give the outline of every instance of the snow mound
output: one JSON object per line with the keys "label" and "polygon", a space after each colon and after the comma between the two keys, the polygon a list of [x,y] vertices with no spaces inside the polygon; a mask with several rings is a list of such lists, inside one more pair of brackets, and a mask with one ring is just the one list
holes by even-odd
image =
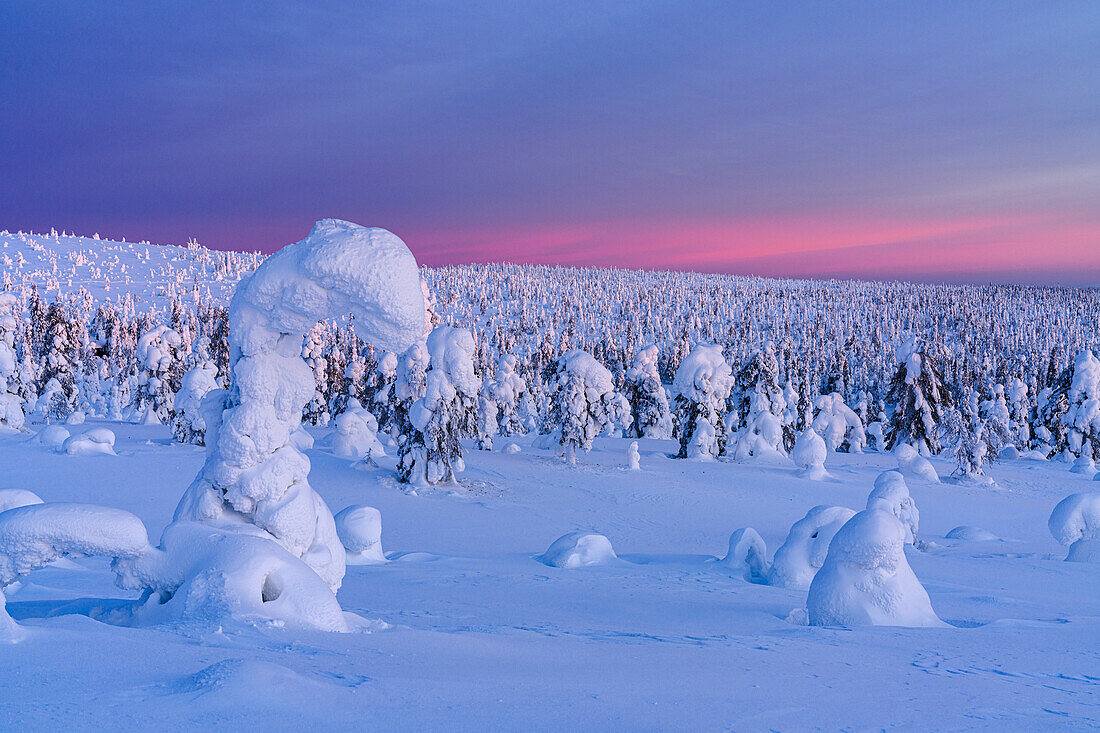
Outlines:
{"label": "snow mound", "polygon": [[377,458],[385,455],[384,449],[377,437],[378,431],[378,422],[374,415],[363,408],[357,399],[351,397],[344,412],[337,416],[335,432],[333,436],[333,454],[338,457],[349,459]]}
{"label": "snow mound", "polygon": [[309,565],[290,553],[263,531],[248,525],[224,529],[194,522],[178,521],[166,527],[159,549],[150,547],[139,555],[117,559],[114,564],[120,587],[146,591],[145,603],[132,611],[137,625],[158,625],[216,627],[235,624],[342,632],[351,630],[331,588]]}
{"label": "snow mound", "polygon": [[33,441],[49,448],[60,448],[65,441],[70,437],[70,432],[65,428],[59,425],[53,424],[46,426],[34,436]]}
{"label": "snow mound", "polygon": [[114,450],[115,436],[113,432],[105,428],[96,428],[77,435],[71,436],[64,441],[61,446],[61,451],[69,455],[116,455]]}
{"label": "snow mound", "polygon": [[1053,510],[1048,521],[1049,531],[1059,543],[1069,546],[1067,561],[1086,562],[1100,562],[1100,492],[1090,492],[1073,494],[1063,499]]}
{"label": "snow mound", "polygon": [[8,613],[6,609],[6,598],[1,588],[0,590],[0,644],[11,644],[19,642],[25,637],[25,632]]}
{"label": "snow mound", "polygon": [[855,515],[854,511],[845,507],[820,505],[814,507],[800,520],[792,526],[782,546],[776,551],[771,568],[768,572],[768,583],[775,586],[802,589],[808,588],[825,561],[831,540],[841,527]]}
{"label": "snow mound", "polygon": [[4,489],[0,491],[0,513],[12,509],[24,506],[42,504],[43,500],[34,493],[30,491],[21,489]]}
{"label": "snow mound", "polygon": [[974,526],[963,525],[954,528],[946,534],[947,539],[975,542],[980,541],[997,541],[999,537],[986,529]]}
{"label": "snow mound", "polygon": [[893,449],[893,455],[897,459],[900,472],[910,478],[931,483],[940,483],[939,477],[931,463],[918,452],[912,445],[900,443]]}
{"label": "snow mound", "polygon": [[32,571],[62,557],[99,556],[118,558],[133,558],[150,549],[145,525],[136,516],[124,510],[72,503],[43,503],[19,507],[0,513],[0,586],[5,586]]}
{"label": "snow mound", "polygon": [[554,567],[569,569],[607,563],[618,559],[609,540],[604,535],[574,531],[559,538],[538,559],[545,564]]}
{"label": "snow mound", "polygon": [[363,505],[352,505],[339,512],[335,517],[337,533],[347,553],[347,565],[377,564],[386,562],[381,543],[382,524],[380,512],[375,508]]}
{"label": "snow mound", "polygon": [[811,626],[848,626],[877,625],[912,627],[942,627],[946,626],[936,615],[925,590],[911,569],[904,554],[905,528],[892,514],[873,508],[856,514],[833,536],[825,562],[811,583],[807,599],[807,609]]}
{"label": "snow mound", "polygon": [[798,469],[798,473],[801,477],[813,480],[821,480],[829,476],[824,467],[827,454],[827,447],[825,441],[814,428],[810,427],[803,431],[794,444],[791,457]]}
{"label": "snow mound", "polygon": [[1096,465],[1091,455],[1082,455],[1075,459],[1069,471],[1075,474],[1083,474],[1092,477],[1097,474]]}
{"label": "snow mound", "polygon": [[742,570],[744,579],[750,582],[762,584],[767,582],[768,566],[766,558],[766,545],[758,533],[753,528],[740,528],[730,535],[728,554],[720,562],[733,568],[738,568]]}
{"label": "snow mound", "polygon": [[891,470],[882,473],[876,478],[873,489],[868,497],[867,509],[881,509],[892,514],[902,523],[906,531],[906,544],[914,544],[919,525],[919,513],[914,501],[911,497],[903,475],[899,471]]}

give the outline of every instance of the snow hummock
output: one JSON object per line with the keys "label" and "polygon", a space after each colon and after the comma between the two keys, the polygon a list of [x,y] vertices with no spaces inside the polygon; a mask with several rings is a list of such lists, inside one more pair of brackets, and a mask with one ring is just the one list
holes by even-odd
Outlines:
{"label": "snow hummock", "polygon": [[813,480],[821,480],[829,477],[824,467],[828,451],[825,442],[819,433],[812,428],[809,427],[800,434],[793,447],[791,457],[798,469],[801,477]]}
{"label": "snow hummock", "polygon": [[0,513],[15,508],[43,503],[43,500],[36,494],[30,491],[22,489],[0,489]]}
{"label": "snow hummock", "polygon": [[913,446],[906,443],[898,443],[893,450],[893,455],[897,459],[900,473],[914,479],[931,483],[940,483],[939,476],[929,460],[920,454]]}
{"label": "snow hummock", "polygon": [[608,563],[617,558],[610,542],[604,535],[584,532],[574,532],[564,535],[551,544],[545,553],[538,557],[540,561],[549,566],[569,569]]}
{"label": "snow hummock", "polygon": [[881,509],[894,515],[905,526],[907,544],[914,544],[919,526],[919,512],[911,496],[903,475],[899,471],[891,470],[882,473],[875,479],[874,487],[867,499],[867,509]]}
{"label": "snow hummock", "polygon": [[966,525],[962,525],[954,528],[945,535],[946,539],[974,542],[995,541],[1000,538],[990,531],[980,527]]}
{"label": "snow hummock", "polygon": [[362,505],[351,505],[335,515],[336,528],[340,539],[347,552],[347,565],[360,565],[384,563],[386,559],[383,553],[381,541],[382,526],[381,521],[381,513],[373,507]]}
{"label": "snow hummock", "polygon": [[72,435],[61,444],[61,451],[69,455],[116,455],[114,450],[115,436],[113,432],[106,428],[94,428],[78,435]]}
{"label": "snow hummock", "polygon": [[935,614],[927,593],[911,569],[904,554],[905,528],[892,514],[878,509],[869,509],[854,515],[834,536],[824,563],[810,585],[807,598],[807,608],[810,624],[817,626],[854,626],[871,625],[914,627],[940,627],[947,626]]}
{"label": "snow hummock", "polygon": [[856,512],[845,507],[820,505],[814,507],[801,519],[792,526],[784,542],[776,551],[768,576],[768,583],[775,586],[802,589],[807,588],[824,563],[832,539],[839,530]]}
{"label": "snow hummock", "polygon": [[133,558],[150,548],[146,529],[140,519],[125,510],[73,503],[42,503],[26,505],[0,512],[0,587],[7,585],[28,573],[62,557],[97,556],[116,558]]}
{"label": "snow hummock", "polygon": [[1069,495],[1057,504],[1049,517],[1048,526],[1051,533],[1058,542],[1069,547],[1067,561],[1088,562],[1100,562],[1100,492],[1089,492]]}
{"label": "snow hummock", "polygon": [[755,529],[748,527],[736,530],[730,537],[727,555],[720,562],[733,568],[741,569],[744,579],[750,582],[761,584],[767,583],[768,567],[766,556],[766,546],[763,540]]}
{"label": "snow hummock", "polygon": [[60,448],[63,444],[70,436],[70,432],[64,427],[54,424],[49,424],[42,428],[33,438],[35,442],[47,447],[54,448]]}

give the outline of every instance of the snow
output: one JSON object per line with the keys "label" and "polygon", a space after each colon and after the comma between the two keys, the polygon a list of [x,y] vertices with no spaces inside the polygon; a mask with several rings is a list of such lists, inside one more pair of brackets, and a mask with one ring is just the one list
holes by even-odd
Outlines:
{"label": "snow", "polygon": [[116,455],[114,450],[115,436],[113,432],[106,428],[95,428],[76,435],[72,435],[61,444],[61,451],[69,455]]}
{"label": "snow", "polygon": [[22,489],[0,489],[0,513],[15,508],[43,503],[42,499],[36,494],[30,491]]}
{"label": "snow", "polygon": [[832,539],[825,561],[810,585],[807,598],[808,621],[814,626],[841,626],[854,627],[866,625],[916,627],[946,627],[934,612],[928,595],[909,565],[904,552],[905,528],[892,514],[876,509],[869,509],[855,515],[844,524]]}
{"label": "snow", "polygon": [[766,557],[766,545],[756,530],[749,528],[740,528],[730,535],[727,555],[720,561],[729,567],[741,570],[746,581],[757,583],[768,583],[768,563]]}
{"label": "snow", "polygon": [[[925,322],[961,360],[988,352],[997,365],[983,376],[1044,372],[1051,343],[1070,355],[1095,346],[1096,294],[1055,289],[925,288],[879,283],[809,283],[687,274],[481,266],[424,270],[446,324],[473,330],[479,376],[526,380],[513,433],[491,452],[464,438],[466,469],[455,483],[414,492],[395,480],[396,450],[357,465],[333,455],[340,419],[322,427],[296,423],[298,365],[302,342],[280,331],[264,365],[233,356],[248,397],[264,400],[265,409],[230,426],[222,413],[241,404],[242,393],[211,391],[199,408],[213,435],[224,429],[240,441],[200,447],[175,443],[168,426],[129,424],[85,403],[86,423],[72,433],[102,428],[113,432],[116,457],[63,454],[27,437],[44,427],[33,415],[25,433],[0,430],[0,488],[93,507],[32,563],[45,562],[0,593],[0,633],[6,670],[0,720],[18,730],[157,729],[528,729],[566,730],[1095,729],[1098,576],[1093,565],[1071,561],[1042,522],[1061,498],[1097,485],[1057,461],[1018,460],[986,467],[1001,489],[905,476],[908,498],[920,500],[920,543],[907,544],[901,492],[870,490],[877,477],[902,464],[888,453],[828,452],[829,481],[805,481],[774,445],[790,438],[795,391],[782,383],[783,412],[760,411],[745,446],[775,459],[738,462],[717,453],[729,425],[709,423],[686,437],[710,438],[709,461],[673,460],[679,446],[658,431],[619,437],[619,420],[597,430],[585,461],[568,467],[531,435],[538,406],[547,414],[543,367],[569,348],[581,346],[620,384],[640,349],[655,341],[657,374],[668,380],[693,342],[723,341],[728,364],[742,365],[750,349],[789,332],[796,358],[814,378],[827,376],[832,348],[854,333],[851,386],[887,374],[890,348],[903,330]],[[94,296],[134,294],[133,309],[164,323],[172,291],[189,307],[193,277],[225,304],[236,280],[260,260],[207,251],[0,234],[0,257],[17,282],[88,284]],[[860,533],[845,560],[827,551],[811,589],[837,564],[844,629],[816,626],[807,589],[767,584],[768,553],[812,506],[891,507],[877,530]],[[536,560],[550,538],[570,527],[594,527],[614,538],[618,559],[567,572]],[[337,592],[317,573],[368,545],[383,513],[389,562],[347,568]],[[114,562],[103,504],[133,514],[132,554]],[[173,521],[173,506],[197,474],[220,481],[218,491],[196,496],[204,521]],[[308,525],[335,506],[378,510],[360,522]],[[877,629],[864,623],[933,622],[937,615],[949,626]],[[378,342],[379,370],[397,376],[397,360]],[[926,466],[946,477],[953,464],[942,455],[927,457]],[[645,472],[624,470],[635,441]],[[877,392],[867,411],[869,424],[882,423]],[[47,561],[57,552],[106,556]],[[516,353],[510,371],[500,369],[504,349]],[[312,280],[293,285],[311,303]],[[1034,433],[1052,445],[1059,438],[1038,425]],[[871,329],[882,329],[883,346],[869,346]],[[161,539],[153,549],[135,521]],[[800,558],[821,557],[808,541]],[[1077,427],[1080,453],[1090,438]],[[271,330],[266,310],[256,323]]]}
{"label": "snow", "polygon": [[900,443],[894,448],[893,452],[898,464],[898,470],[904,475],[918,481],[933,483],[940,483],[938,474],[929,460],[919,454],[913,446],[904,443]]}
{"label": "snow", "polygon": [[541,562],[552,567],[570,569],[604,564],[614,561],[617,557],[609,540],[604,535],[581,532],[574,532],[566,534],[554,541],[546,551],[538,558]]}
{"label": "snow", "polygon": [[791,458],[799,469],[799,475],[810,480],[821,480],[829,477],[824,467],[828,451],[825,442],[815,429],[811,427],[801,433],[793,446]]}
{"label": "snow", "polygon": [[919,526],[919,512],[911,496],[903,475],[897,471],[885,471],[875,479],[874,487],[868,497],[866,508],[884,510],[895,516],[902,524],[905,529],[905,543],[914,544]]}
{"label": "snow", "polygon": [[637,441],[632,441],[629,445],[627,451],[627,470],[637,471],[640,470],[640,455]]}
{"label": "snow", "polygon": [[1100,562],[1100,492],[1071,494],[1058,503],[1049,517],[1048,524],[1051,533],[1058,542],[1069,547],[1067,561],[1086,562]]}
{"label": "snow", "polygon": [[792,526],[783,544],[777,549],[767,577],[769,584],[786,588],[807,589],[823,565],[832,539],[839,530],[855,513],[852,509],[836,506],[819,505],[814,507],[800,520]]}
{"label": "snow", "polygon": [[44,446],[52,448],[60,448],[70,436],[70,432],[64,427],[54,424],[44,426],[34,437],[34,441]]}
{"label": "snow", "polygon": [[371,459],[385,455],[385,451],[377,436],[379,427],[374,415],[363,408],[356,398],[350,399],[344,412],[337,416],[335,423],[335,432],[332,439],[333,454],[338,457],[355,460],[367,458]]}
{"label": "snow", "polygon": [[971,542],[982,542],[995,541],[999,539],[995,534],[983,528],[979,527],[965,525],[961,525],[952,529],[945,535],[946,539],[957,540]]}
{"label": "snow", "polygon": [[36,569],[62,557],[97,556],[116,558],[128,558],[137,556],[149,547],[145,526],[138,518],[129,512],[118,509],[71,503],[39,503],[14,508],[0,513],[0,586],[5,586]]}
{"label": "snow", "polygon": [[[319,319],[353,313],[365,336],[386,349],[401,350],[419,341],[424,325],[424,302],[415,260],[402,241],[386,230],[366,228],[336,219],[319,220],[307,238],[272,255],[237,287],[229,312],[233,390],[222,414],[207,421],[208,461],[179,503],[174,519],[177,523],[202,522],[221,528],[254,526],[316,572],[334,593],[340,587],[345,569],[345,555],[329,508],[308,483],[310,461],[289,439],[300,424],[302,411],[314,392],[314,376],[300,355],[306,334]],[[287,575],[301,577],[301,568],[285,569]],[[237,566],[236,557],[217,557]],[[331,599],[325,597],[314,602],[325,606]],[[283,559],[271,551],[271,562]]]}
{"label": "snow", "polygon": [[382,550],[381,537],[382,528],[381,513],[373,507],[362,505],[351,505],[335,515],[336,528],[341,541],[347,552],[347,565],[361,565],[382,563],[387,562]]}

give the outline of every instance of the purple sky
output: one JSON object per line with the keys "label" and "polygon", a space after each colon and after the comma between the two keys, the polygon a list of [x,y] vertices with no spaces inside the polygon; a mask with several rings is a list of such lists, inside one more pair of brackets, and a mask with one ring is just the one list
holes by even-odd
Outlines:
{"label": "purple sky", "polygon": [[272,250],[304,236],[317,218],[333,216],[393,230],[427,263],[504,260],[820,276],[898,277],[929,280],[1100,283],[1100,3],[1071,3],[481,2],[154,3],[11,1],[0,7],[0,229],[66,230],[163,242],[198,240],[213,247]]}

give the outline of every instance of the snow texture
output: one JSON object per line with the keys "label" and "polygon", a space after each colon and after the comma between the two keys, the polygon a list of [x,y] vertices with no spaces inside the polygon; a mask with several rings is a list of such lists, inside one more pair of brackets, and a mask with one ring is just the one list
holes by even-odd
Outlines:
{"label": "snow texture", "polygon": [[829,476],[824,467],[828,451],[826,443],[816,430],[812,428],[808,428],[800,434],[793,447],[791,457],[797,467],[800,476],[811,480],[823,480]]}

